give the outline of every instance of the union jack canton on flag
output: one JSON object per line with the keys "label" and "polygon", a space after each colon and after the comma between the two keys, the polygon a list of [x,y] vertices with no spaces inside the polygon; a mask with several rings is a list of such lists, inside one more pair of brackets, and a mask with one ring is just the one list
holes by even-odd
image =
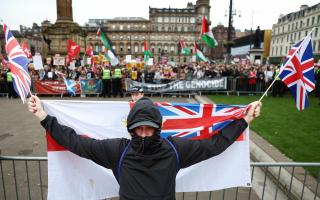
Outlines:
{"label": "union jack canton on flag", "polygon": [[6,46],[7,57],[8,57],[10,69],[12,74],[14,84],[14,88],[17,93],[20,97],[23,103],[25,103],[27,97],[30,92],[31,80],[30,76],[28,72],[28,67],[29,61],[27,57],[18,42],[14,37],[10,30],[9,29],[5,23],[3,26],[4,30]]}
{"label": "union jack canton on flag", "polygon": [[[194,140],[198,140],[210,138],[213,134],[218,134],[221,129],[233,121],[237,119],[243,118],[245,114],[249,108],[245,106],[230,105],[216,104],[201,104],[179,103],[156,103],[163,118],[163,124],[161,132],[161,137],[181,137]],[[244,140],[244,134],[241,134],[237,140],[240,141]]]}
{"label": "union jack canton on flag", "polygon": [[310,92],[315,89],[314,64],[313,51],[311,38],[309,33],[309,35],[299,42],[292,47],[284,63],[280,69],[279,76],[283,82],[287,85],[295,99],[296,105],[299,111],[301,111],[306,108],[307,108],[309,104],[307,92]]}

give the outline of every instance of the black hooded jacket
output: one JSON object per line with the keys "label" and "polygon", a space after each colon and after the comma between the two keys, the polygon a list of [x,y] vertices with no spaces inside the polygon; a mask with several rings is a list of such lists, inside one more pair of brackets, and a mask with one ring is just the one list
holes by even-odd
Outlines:
{"label": "black hooded jacket", "polygon": [[[244,119],[236,120],[221,130],[221,132],[213,136],[209,139],[199,140],[191,140],[175,137],[171,137],[167,139],[174,145],[179,158],[177,161],[177,156],[173,148],[168,141],[160,137],[160,133],[162,122],[162,118],[160,113],[152,101],[146,98],[143,98],[135,103],[128,116],[127,123],[127,128],[136,122],[145,121],[150,121],[160,126],[152,137],[142,138],[136,135],[133,130],[128,130],[132,136],[131,140],[123,138],[96,140],[79,136],[72,128],[59,124],[55,117],[49,115],[40,123],[54,139],[59,144],[74,153],[82,157],[89,159],[102,166],[112,170],[119,183],[120,187],[119,195],[121,200],[175,200],[175,181],[178,169],[185,168],[202,161],[208,159],[221,153],[232,144],[245,129],[248,125]],[[119,166],[119,159],[123,153],[123,160]]]}

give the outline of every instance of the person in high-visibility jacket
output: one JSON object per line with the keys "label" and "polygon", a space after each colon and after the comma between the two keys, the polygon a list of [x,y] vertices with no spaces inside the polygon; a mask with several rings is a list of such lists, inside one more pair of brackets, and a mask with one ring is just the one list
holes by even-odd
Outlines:
{"label": "person in high-visibility jacket", "polygon": [[109,67],[108,66],[104,66],[104,67],[102,71],[102,77],[103,89],[102,94],[105,99],[106,95],[110,98],[111,96],[111,71]]}
{"label": "person in high-visibility jacket", "polygon": [[121,81],[122,75],[121,70],[119,66],[115,66],[117,67],[114,69],[112,84],[113,84],[113,96],[116,97],[119,93],[121,98],[122,96],[121,85]]}
{"label": "person in high-visibility jacket", "polygon": [[6,74],[6,78],[8,93],[8,97],[11,98],[11,97],[16,98],[17,96],[14,90],[13,81],[12,73],[11,73],[10,69],[9,69]]}

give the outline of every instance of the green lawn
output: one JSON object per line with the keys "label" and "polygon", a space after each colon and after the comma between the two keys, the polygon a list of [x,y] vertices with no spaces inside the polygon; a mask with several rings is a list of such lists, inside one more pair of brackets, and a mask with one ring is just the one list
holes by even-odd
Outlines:
{"label": "green lawn", "polygon": [[[254,121],[249,127],[256,132],[276,147],[287,156],[297,162],[320,162],[320,110],[319,99],[312,96],[309,100],[310,107],[300,113],[295,106],[294,100],[292,96],[288,95],[282,98],[280,97],[265,97],[262,102],[263,104],[261,116]],[[260,96],[237,96],[215,95],[209,95],[208,97],[216,103],[229,104],[246,104],[258,100]],[[318,175],[320,169],[313,169],[315,168],[309,170],[314,176]]]}

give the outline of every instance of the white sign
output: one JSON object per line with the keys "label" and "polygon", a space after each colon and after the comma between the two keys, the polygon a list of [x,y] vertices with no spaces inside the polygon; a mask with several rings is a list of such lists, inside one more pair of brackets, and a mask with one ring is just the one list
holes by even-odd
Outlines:
{"label": "white sign", "polygon": [[65,65],[65,58],[60,56],[55,56],[53,59],[53,65]]}
{"label": "white sign", "polygon": [[153,64],[153,58],[149,58],[147,62],[148,67],[149,66],[152,66]]}
{"label": "white sign", "polygon": [[131,59],[131,55],[126,55],[126,60],[125,58],[126,63],[130,63],[132,58]]}
{"label": "white sign", "polygon": [[38,53],[36,53],[34,57],[33,55],[33,62],[35,70],[38,70],[43,69],[43,64],[41,55]]}
{"label": "white sign", "polygon": [[192,56],[192,62],[196,62],[196,56],[194,56],[196,55]]}
{"label": "white sign", "polygon": [[74,70],[75,68],[75,62],[77,61],[73,60],[70,62],[70,64],[69,69]]}
{"label": "white sign", "polygon": [[52,72],[48,72],[47,76],[49,77],[47,78],[52,78],[53,77],[53,73]]}
{"label": "white sign", "polygon": [[87,58],[87,64],[90,65],[91,65],[91,58]]}

